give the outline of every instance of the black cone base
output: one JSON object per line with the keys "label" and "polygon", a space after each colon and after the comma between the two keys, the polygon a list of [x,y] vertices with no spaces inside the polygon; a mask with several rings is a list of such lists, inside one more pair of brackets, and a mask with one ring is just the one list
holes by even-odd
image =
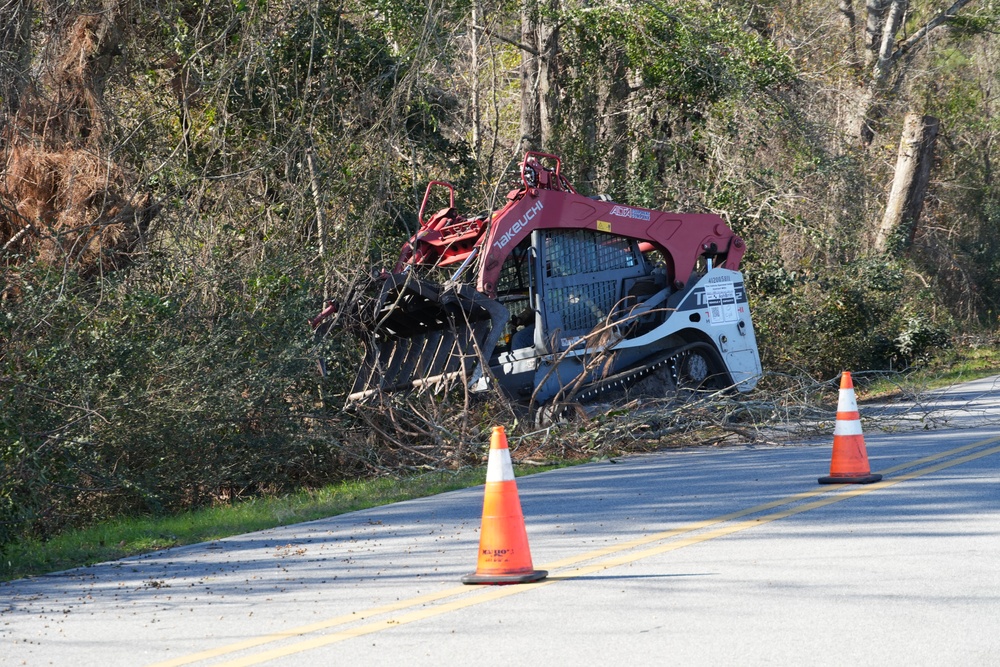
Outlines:
{"label": "black cone base", "polygon": [[821,484],[844,484],[848,483],[861,484],[873,483],[882,480],[882,474],[870,474],[862,476],[832,476],[822,477],[817,480]]}
{"label": "black cone base", "polygon": [[463,576],[461,581],[466,584],[509,584],[528,583],[544,579],[549,572],[540,570],[536,570],[526,573],[505,575],[501,574],[493,575],[480,575],[476,573]]}

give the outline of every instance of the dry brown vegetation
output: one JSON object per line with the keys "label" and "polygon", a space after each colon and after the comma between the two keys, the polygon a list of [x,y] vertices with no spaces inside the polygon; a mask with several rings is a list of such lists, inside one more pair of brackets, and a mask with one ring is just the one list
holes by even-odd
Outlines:
{"label": "dry brown vegetation", "polygon": [[[158,207],[149,192],[139,194],[135,177],[114,160],[106,128],[109,110],[103,96],[114,57],[120,52],[125,19],[118,4],[110,3],[100,13],[63,15],[64,28],[52,30],[40,60],[40,73],[22,87],[16,100],[9,103],[15,110],[3,121],[0,143],[4,148],[5,163],[0,191],[0,241],[6,254],[36,258],[47,264],[66,267],[83,275],[122,267],[139,245]],[[21,4],[20,11],[29,12],[31,7]]]}

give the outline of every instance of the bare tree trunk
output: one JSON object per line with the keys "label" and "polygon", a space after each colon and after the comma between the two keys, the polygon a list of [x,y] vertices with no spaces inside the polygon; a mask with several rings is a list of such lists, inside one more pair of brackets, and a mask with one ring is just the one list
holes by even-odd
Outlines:
{"label": "bare tree trunk", "polygon": [[866,0],[866,22],[864,39],[865,59],[865,64],[868,68],[873,65],[877,56],[882,40],[886,11],[891,0]]}
{"label": "bare tree trunk", "polygon": [[478,0],[472,0],[470,37],[471,41],[471,74],[472,79],[471,94],[471,115],[473,146],[474,157],[479,160],[482,146],[481,129],[480,76],[479,51],[480,43],[477,27],[481,25],[481,8]]}
{"label": "bare tree trunk", "polygon": [[[539,53],[539,92],[541,144],[544,150],[552,150],[554,135],[560,121],[559,99],[561,92],[559,63],[560,43],[559,25],[543,18],[538,23]],[[547,0],[548,17],[556,15],[561,6],[561,0]]]}
{"label": "bare tree trunk", "polygon": [[[930,34],[956,17],[961,9],[974,0],[957,0],[947,9],[936,15],[922,27],[897,43],[897,35],[902,29],[906,12],[909,6],[909,0],[867,0],[866,57],[871,70],[851,124],[851,132],[861,140],[862,145],[869,146],[874,137],[874,124],[883,114],[882,101],[893,80],[900,81],[906,72],[897,71],[899,63],[907,54],[914,53],[925,44]],[[875,33],[875,28],[881,24],[881,33]]]}
{"label": "bare tree trunk", "polygon": [[900,143],[893,183],[885,213],[877,233],[874,249],[879,253],[903,251],[911,245],[922,210],[934,157],[934,149],[939,128],[939,118],[910,113],[906,117]]}
{"label": "bare tree trunk", "polygon": [[322,201],[319,182],[315,167],[313,155],[314,151],[312,135],[310,135],[310,143],[306,148],[306,158],[309,174],[311,191],[315,211],[318,245],[318,258],[324,270],[323,283],[323,299],[325,303],[329,298],[329,277],[327,268],[326,245],[325,241],[326,233]]}
{"label": "bare tree trunk", "polygon": [[599,90],[601,115],[601,124],[600,143],[608,149],[602,152],[598,147],[594,152],[598,154],[604,153],[598,176],[598,189],[603,192],[611,191],[624,176],[627,166],[628,102],[630,91],[626,55],[622,49],[616,49],[608,55],[606,78],[602,78]]}
{"label": "bare tree trunk", "polygon": [[858,61],[857,40],[857,19],[853,4],[853,0],[839,0],[838,10],[843,17],[848,37],[848,43],[847,47],[849,60],[852,66],[856,65]]}
{"label": "bare tree trunk", "polygon": [[521,43],[536,49],[533,53],[521,48],[521,89],[520,134],[521,151],[542,149],[541,107],[539,93],[539,59],[543,56],[537,51],[539,14],[537,0],[526,0],[522,6],[521,23]]}
{"label": "bare tree trunk", "polygon": [[[870,47],[866,51],[866,56],[874,56],[874,63],[868,62],[871,67],[871,74],[861,98],[857,115],[856,135],[860,138],[862,145],[869,146],[875,135],[874,123],[884,114],[880,104],[893,65],[897,57],[894,51],[896,35],[908,5],[908,0],[888,0],[881,8],[882,33],[873,51]],[[869,28],[871,28],[871,14],[869,14]],[[870,33],[865,34],[870,37]]]}
{"label": "bare tree trunk", "polygon": [[884,24],[881,40],[877,53],[877,57],[872,72],[871,82],[877,91],[883,88],[889,76],[892,65],[896,59],[895,48],[895,37],[902,23],[904,14],[908,8],[908,0],[892,0],[889,12]]}

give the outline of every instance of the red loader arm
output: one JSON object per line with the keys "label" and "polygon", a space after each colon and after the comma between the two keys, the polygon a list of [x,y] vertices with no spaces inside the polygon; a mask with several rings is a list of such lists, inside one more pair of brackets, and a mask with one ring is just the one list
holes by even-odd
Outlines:
{"label": "red loader arm", "polygon": [[[484,239],[478,290],[488,296],[495,296],[496,283],[503,263],[512,250],[535,229],[586,229],[633,238],[649,243],[649,249],[659,250],[667,263],[668,276],[676,289],[683,288],[701,256],[712,259],[717,266],[738,270],[745,248],[743,240],[732,231],[720,216],[712,214],[686,214],[662,212],[593,199],[577,194],[560,173],[560,162],[557,157],[539,153],[528,153],[522,166],[522,175],[525,187],[510,194],[511,203],[493,216],[493,221]],[[555,160],[555,169],[542,167],[539,159]]]}
{"label": "red loader arm", "polygon": [[[738,271],[745,248],[743,240],[731,230],[722,218],[714,214],[687,214],[656,211],[588,198],[577,193],[561,173],[561,162],[557,156],[529,151],[521,164],[522,187],[508,194],[508,204],[492,215],[490,225],[482,218],[467,220],[454,210],[454,186],[437,180],[428,184],[420,214],[420,230],[405,244],[393,273],[401,273],[407,264],[445,266],[465,261],[476,247],[480,247],[478,291],[493,298],[502,265],[513,249],[535,229],[585,229],[638,239],[647,243],[646,249],[660,251],[667,265],[668,277],[676,289],[683,288],[701,256],[709,258],[718,266]],[[431,190],[435,186],[449,188],[451,205],[425,220],[424,213]],[[555,165],[546,168],[542,160]]]}

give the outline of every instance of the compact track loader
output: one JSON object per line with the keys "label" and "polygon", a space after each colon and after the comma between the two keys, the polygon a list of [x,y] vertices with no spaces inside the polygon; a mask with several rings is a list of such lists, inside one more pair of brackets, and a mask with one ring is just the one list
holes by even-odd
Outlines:
{"label": "compact track loader", "polygon": [[[335,326],[348,326],[363,342],[367,351],[347,403],[365,402],[392,392],[436,390],[459,383],[474,391],[488,390],[493,383],[514,400],[539,406],[555,402],[590,400],[602,391],[627,387],[654,372],[676,387],[751,390],[762,372],[740,264],[746,245],[717,215],[661,212],[579,195],[562,174],[559,157],[530,151],[521,163],[521,186],[508,194],[506,205],[487,217],[468,219],[456,212],[454,187],[438,180],[428,184],[419,216],[420,230],[403,246],[397,264],[340,303],[331,302],[311,323],[320,335]],[[434,188],[445,188],[451,205],[425,218],[427,206]]]}

